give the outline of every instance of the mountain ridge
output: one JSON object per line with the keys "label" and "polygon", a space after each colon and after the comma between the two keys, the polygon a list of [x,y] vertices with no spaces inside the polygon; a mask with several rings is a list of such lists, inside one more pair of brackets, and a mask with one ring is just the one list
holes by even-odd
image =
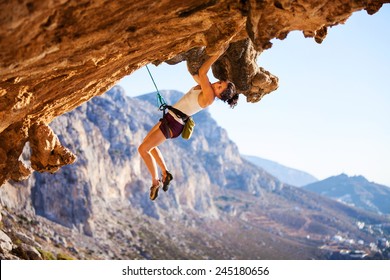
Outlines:
{"label": "mountain ridge", "polygon": [[262,158],[257,156],[249,155],[243,155],[243,157],[260,167],[265,169],[266,171],[274,176],[283,182],[291,185],[300,187],[319,180],[314,176],[304,171],[289,167],[271,160]]}
{"label": "mountain ridge", "polygon": [[[4,230],[18,250],[5,253],[1,258],[14,258],[16,253],[24,250],[19,241],[17,231],[21,232],[40,244],[42,250],[53,252],[60,250],[77,259],[327,259],[346,247],[365,250],[370,258],[386,258],[385,251],[371,248],[369,244],[375,244],[379,238],[388,238],[390,227],[388,218],[361,210],[284,183],[242,158],[236,145],[229,139],[225,130],[217,125],[206,109],[193,117],[197,124],[193,137],[188,141],[179,138],[173,141],[166,141],[160,148],[174,176],[171,187],[167,193],[162,192],[156,201],[150,201],[148,193],[150,181],[147,171],[138,154],[137,148],[148,131],[161,116],[155,105],[155,94],[138,98],[128,98],[122,88],[116,86],[106,94],[96,98],[54,121],[52,127],[62,142],[68,147],[77,152],[78,160],[75,164],[64,167],[55,174],[35,173],[26,181],[6,185],[0,189]],[[334,242],[332,237],[338,235],[355,243]],[[369,230],[374,226],[382,229],[381,233]],[[162,94],[171,102],[168,92]],[[150,99],[152,104],[141,99]],[[19,256],[28,259],[28,254]],[[357,222],[365,225],[359,228]]]}
{"label": "mountain ridge", "polygon": [[343,173],[336,176],[332,176],[321,181],[303,186],[304,189],[315,192],[352,206],[355,206],[362,209],[380,214],[390,214],[390,188],[386,186],[371,182],[361,175],[353,176],[349,176]]}

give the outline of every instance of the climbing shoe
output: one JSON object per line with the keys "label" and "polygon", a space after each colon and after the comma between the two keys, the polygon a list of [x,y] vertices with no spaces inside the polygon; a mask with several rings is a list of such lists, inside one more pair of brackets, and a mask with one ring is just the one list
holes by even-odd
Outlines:
{"label": "climbing shoe", "polygon": [[164,192],[168,191],[168,187],[170,183],[170,182],[173,178],[172,174],[168,171],[166,171],[166,175],[163,182],[163,190]]}
{"label": "climbing shoe", "polygon": [[159,183],[156,185],[152,185],[150,189],[150,198],[151,200],[155,200],[158,196],[158,192],[161,185],[161,184],[160,180]]}

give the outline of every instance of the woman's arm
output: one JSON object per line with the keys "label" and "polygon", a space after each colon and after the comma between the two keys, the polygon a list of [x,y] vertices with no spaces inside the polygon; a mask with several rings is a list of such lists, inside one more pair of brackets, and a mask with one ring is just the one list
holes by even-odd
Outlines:
{"label": "woman's arm", "polygon": [[206,76],[207,78],[207,74],[213,63],[218,59],[220,55],[216,55],[211,57],[207,60],[202,65],[198,71],[198,74],[192,75],[193,79],[197,82],[196,83],[200,85],[201,83],[200,75],[201,76]]}
{"label": "woman's arm", "polygon": [[208,77],[207,74],[209,70],[215,61],[221,56],[224,51],[223,49],[215,55],[212,56],[205,61],[200,68],[198,74],[193,76],[195,80],[200,86],[202,90],[202,94],[199,97],[198,101],[200,106],[204,108],[212,104],[215,98],[215,94],[212,87]]}
{"label": "woman's arm", "polygon": [[200,84],[199,77],[199,75],[197,74],[191,76],[193,77],[193,78],[197,84]]}

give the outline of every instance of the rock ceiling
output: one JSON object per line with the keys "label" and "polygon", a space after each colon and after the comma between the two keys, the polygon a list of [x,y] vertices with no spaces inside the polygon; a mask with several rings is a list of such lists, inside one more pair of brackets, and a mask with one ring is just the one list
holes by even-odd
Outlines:
{"label": "rock ceiling", "polygon": [[284,39],[290,31],[299,30],[307,37],[313,37],[319,44],[326,38],[327,28],[345,22],[353,12],[364,10],[373,15],[388,1],[380,0],[280,0],[276,1],[266,0],[148,0],[138,1],[118,0],[114,1],[98,0],[51,0],[37,1],[25,0],[13,1],[7,0],[0,3],[0,185],[9,179],[20,180],[28,177],[33,170],[18,160],[27,141],[31,147],[31,165],[34,170],[54,172],[62,166],[74,162],[75,156],[63,146],[48,125],[54,118],[105,92],[122,78],[149,63],[159,64],[165,62],[173,64],[186,60],[191,72],[196,72],[201,61],[221,47],[224,42],[231,39],[229,47],[225,53],[213,66],[213,72],[216,77],[232,80],[248,102],[258,102],[264,95],[278,89],[278,78],[256,64],[256,59],[264,50],[272,47],[271,39]]}

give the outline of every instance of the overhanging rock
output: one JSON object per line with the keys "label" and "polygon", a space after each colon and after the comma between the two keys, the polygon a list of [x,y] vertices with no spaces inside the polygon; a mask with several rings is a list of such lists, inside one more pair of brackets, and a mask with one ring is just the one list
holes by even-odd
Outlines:
{"label": "overhanging rock", "polygon": [[[29,175],[30,170],[20,162],[19,158],[25,145],[33,136],[34,127],[45,127],[56,117],[75,108],[93,97],[104,93],[122,78],[150,62],[159,63],[167,61],[172,64],[186,59],[192,71],[196,71],[200,61],[213,54],[229,38],[234,37],[227,51],[212,68],[216,78],[227,78],[234,82],[240,92],[246,96],[248,102],[258,102],[264,95],[278,89],[278,78],[257,65],[255,60],[262,51],[271,47],[271,39],[284,39],[290,31],[301,30],[306,37],[312,37],[319,43],[326,38],[327,28],[345,22],[353,12],[365,9],[369,14],[373,14],[390,1],[380,0],[353,1],[347,0],[330,1],[322,0],[220,0],[160,0],[128,1],[55,0],[33,1],[0,1],[0,185],[10,178],[21,179]],[[38,164],[32,164],[33,169],[52,171],[58,167],[47,168]],[[72,156],[64,151],[63,164],[70,163]],[[38,150],[45,145],[38,145],[35,153],[46,154]]]}

